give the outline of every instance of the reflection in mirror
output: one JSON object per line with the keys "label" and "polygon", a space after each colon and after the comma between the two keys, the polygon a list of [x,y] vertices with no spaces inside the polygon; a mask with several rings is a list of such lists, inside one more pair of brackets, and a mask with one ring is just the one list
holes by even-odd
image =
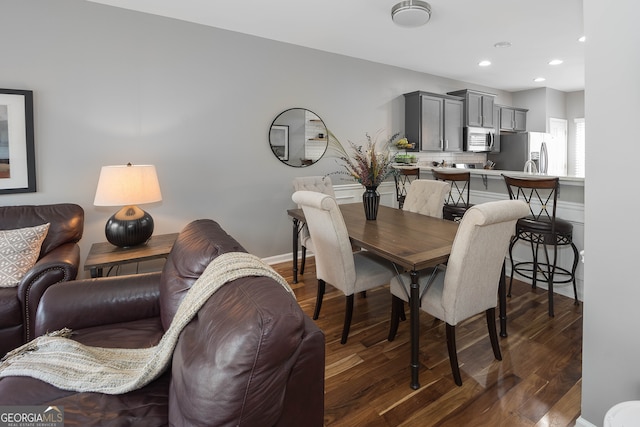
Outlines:
{"label": "reflection in mirror", "polygon": [[292,108],[280,113],[272,123],[269,134],[269,142],[274,155],[284,163],[294,167],[303,167],[313,164],[323,156],[327,148],[327,130],[323,121],[314,113],[309,110],[301,108]]}

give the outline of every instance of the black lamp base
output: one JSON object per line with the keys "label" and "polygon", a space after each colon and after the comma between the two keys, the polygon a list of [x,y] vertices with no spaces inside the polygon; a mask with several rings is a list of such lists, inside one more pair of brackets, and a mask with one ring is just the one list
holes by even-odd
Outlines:
{"label": "black lamp base", "polygon": [[109,218],[105,227],[105,234],[108,241],[112,244],[119,247],[130,247],[145,244],[153,233],[154,225],[152,217],[146,212],[136,206],[126,206]]}

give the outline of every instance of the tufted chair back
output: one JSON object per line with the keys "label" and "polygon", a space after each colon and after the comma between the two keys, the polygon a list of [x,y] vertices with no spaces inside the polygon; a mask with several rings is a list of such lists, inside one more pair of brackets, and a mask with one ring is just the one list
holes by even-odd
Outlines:
{"label": "tufted chair back", "polygon": [[439,218],[443,218],[443,208],[444,202],[449,193],[451,188],[450,184],[442,181],[423,179],[419,179],[412,182],[407,193],[402,210],[418,213],[425,215]]}
{"label": "tufted chair back", "polygon": [[335,195],[331,179],[327,176],[309,176],[307,177],[298,177],[294,178],[293,183],[294,191],[313,191],[329,195],[335,198]]}
{"label": "tufted chair back", "polygon": [[447,265],[441,303],[443,320],[451,325],[455,325],[459,322],[496,305],[496,296],[502,267],[511,237],[514,233],[516,221],[527,213],[528,206],[523,202],[515,202],[504,200],[479,204],[467,210],[458,229]]}
{"label": "tufted chair back", "polygon": [[[296,177],[293,181],[294,192],[301,191],[310,191],[325,194],[335,198],[335,194],[331,180],[328,176],[310,176],[308,177]],[[308,249],[315,254],[316,250],[310,235],[307,224],[303,223],[299,230],[299,240],[302,250],[302,257],[300,269],[300,274],[304,274],[304,269],[306,261],[306,251]],[[298,208],[302,208],[299,204]]]}
{"label": "tufted chair back", "polygon": [[302,205],[307,223],[314,238],[314,243],[316,250],[316,277],[323,280],[341,290],[346,296],[363,289],[355,289],[356,279],[356,273],[353,253],[345,223],[335,198],[315,192],[301,191],[293,194],[293,201]]}

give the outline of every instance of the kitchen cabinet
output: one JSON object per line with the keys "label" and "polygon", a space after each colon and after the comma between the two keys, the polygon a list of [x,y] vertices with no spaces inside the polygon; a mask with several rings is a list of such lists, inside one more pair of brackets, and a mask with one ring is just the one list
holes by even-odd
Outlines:
{"label": "kitchen cabinet", "polygon": [[444,108],[444,151],[455,152],[463,152],[463,138],[464,104],[462,100],[443,98]]}
{"label": "kitchen cabinet", "polygon": [[459,97],[416,91],[405,95],[405,133],[409,142],[417,142],[415,151],[436,151],[463,152],[463,136],[462,132],[464,116],[463,99]]}
{"label": "kitchen cabinet", "polygon": [[494,153],[499,153],[500,151],[500,108],[498,105],[494,105],[494,137],[493,135],[494,141],[491,152]]}
{"label": "kitchen cabinet", "polygon": [[528,110],[516,107],[500,106],[500,130],[506,131],[519,132],[526,132],[526,119]]}
{"label": "kitchen cabinet", "polygon": [[463,97],[464,101],[464,126],[473,127],[477,127],[494,128],[496,119],[494,112],[495,100],[495,95],[466,89],[447,93],[450,95]]}

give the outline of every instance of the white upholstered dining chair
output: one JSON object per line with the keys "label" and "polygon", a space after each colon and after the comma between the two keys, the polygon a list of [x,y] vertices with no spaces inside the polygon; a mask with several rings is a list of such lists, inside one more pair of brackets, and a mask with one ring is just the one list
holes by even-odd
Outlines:
{"label": "white upholstered dining chair", "polygon": [[446,182],[427,179],[419,179],[412,181],[403,204],[402,210],[439,218],[443,218],[443,206],[451,188],[450,184]]}
{"label": "white upholstered dining chair", "polygon": [[[330,176],[309,176],[307,177],[297,177],[293,179],[293,185],[294,191],[313,191],[329,195],[335,198],[335,194]],[[301,257],[300,274],[304,274],[304,270],[306,259],[306,255],[307,249],[314,253],[315,253],[313,242],[308,231],[307,223],[303,223],[300,227],[299,232],[299,240],[302,252]]]}
{"label": "white upholstered dining chair", "polygon": [[318,285],[317,296],[313,319],[318,319],[327,282],[344,293],[346,297],[345,317],[341,341],[342,345],[347,342],[353,312],[354,294],[387,284],[396,273],[392,263],[366,251],[353,252],[344,220],[335,198],[321,193],[308,191],[296,191],[292,197],[293,201],[302,207],[310,234],[313,241]]}
{"label": "white upholstered dining chair", "polygon": [[[451,368],[456,385],[463,385],[458,364],[455,337],[455,328],[457,324],[477,314],[485,312],[491,342],[495,358],[501,361],[501,354],[497,336],[495,320],[495,308],[497,304],[497,294],[502,267],[510,240],[515,231],[516,221],[530,212],[527,204],[521,201],[505,200],[475,205],[467,210],[462,219],[455,237],[447,264],[419,272],[420,298],[420,308],[424,311],[446,323],[446,337]],[[395,337],[400,317],[403,312],[403,301],[408,301],[410,278],[406,273],[393,278],[390,283],[392,295],[392,313],[388,340],[392,341]]]}

